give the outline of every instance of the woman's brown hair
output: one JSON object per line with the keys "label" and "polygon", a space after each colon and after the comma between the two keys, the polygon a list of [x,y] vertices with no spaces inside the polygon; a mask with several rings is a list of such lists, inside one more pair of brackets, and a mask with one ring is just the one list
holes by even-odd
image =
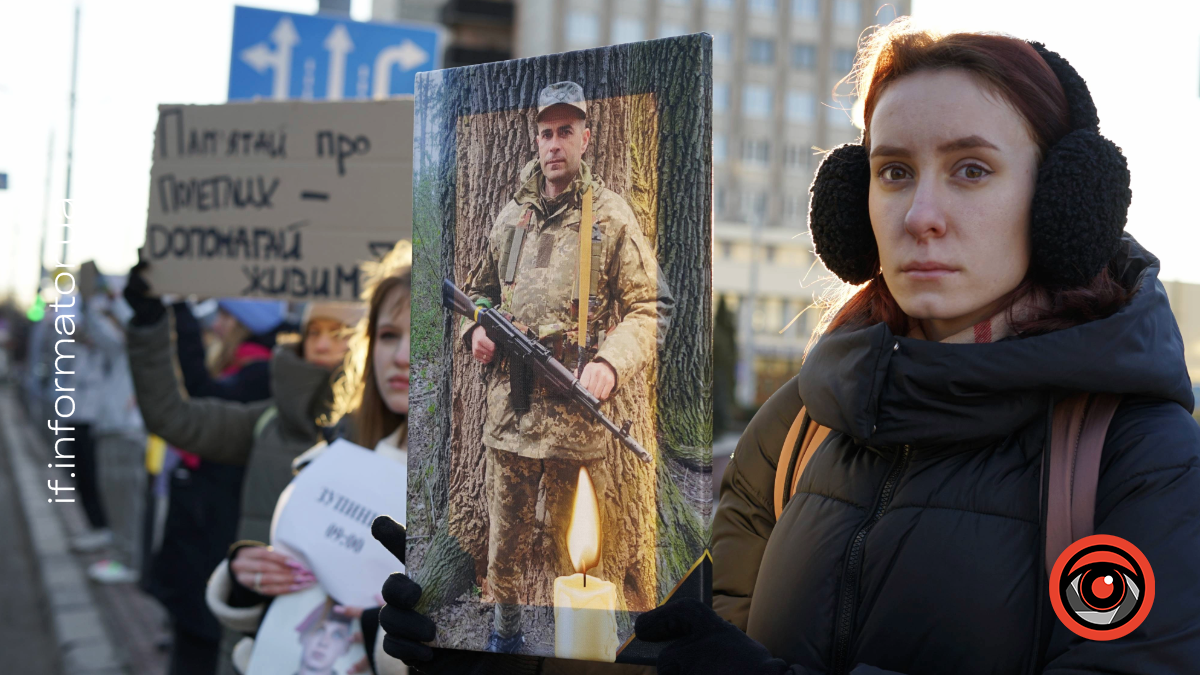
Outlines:
{"label": "woman's brown hair", "polygon": [[[1067,96],[1052,69],[1028,42],[1005,35],[986,33],[955,33],[943,35],[914,27],[907,18],[901,18],[869,35],[859,50],[852,78],[863,110],[863,144],[870,148],[870,123],[881,94],[894,82],[913,73],[933,70],[956,69],[968,72],[981,84],[1010,104],[1024,119],[1041,156],[1070,130]],[[1033,335],[1072,326],[1112,314],[1128,301],[1130,294],[1107,267],[1082,288],[1047,288],[1029,276],[1003,299],[1009,319],[1019,335]],[[872,280],[827,305],[818,334],[845,326],[856,327],[886,323],[895,334],[907,334],[914,326],[889,291],[880,270]],[[1016,301],[1032,296],[1040,298],[1033,314],[1015,321],[1011,311]]]}
{"label": "woman's brown hair", "polygon": [[380,395],[373,368],[374,339],[384,301],[393,290],[401,289],[401,304],[407,308],[410,300],[412,252],[411,243],[401,240],[381,261],[364,263],[363,269],[366,280],[361,297],[368,305],[367,315],[360,321],[351,339],[341,375],[334,385],[335,398],[330,423],[335,423],[347,414],[352,421],[354,441],[361,446],[371,448],[403,426],[400,441],[402,446],[406,436],[406,416],[392,412]]}

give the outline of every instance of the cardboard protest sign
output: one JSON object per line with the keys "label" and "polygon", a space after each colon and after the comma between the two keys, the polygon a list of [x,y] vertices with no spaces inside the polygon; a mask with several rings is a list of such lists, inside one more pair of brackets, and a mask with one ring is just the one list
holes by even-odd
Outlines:
{"label": "cardboard protest sign", "polygon": [[354,641],[354,633],[360,632],[359,621],[334,611],[335,602],[317,585],[303,591],[279,596],[272,601],[256,634],[247,675],[295,675],[299,673],[326,673],[333,675],[348,673],[351,667],[367,656],[363,644]]}
{"label": "cardboard protest sign", "polygon": [[425,73],[417,78],[414,191],[413,352],[409,447],[408,572],[423,588],[422,604],[439,629],[435,647],[507,651],[601,661],[652,663],[658,648],[632,637],[635,617],[674,597],[710,598],[711,560],[706,549],[711,511],[711,36],[695,35]]}
{"label": "cardboard protest sign", "polygon": [[411,238],[412,99],[393,99],[376,101],[300,102],[261,102],[220,105],[160,105],[151,177],[147,229],[141,258],[150,263],[149,280],[156,292],[226,297],[252,296],[294,300],[357,301],[361,285],[358,263],[380,257],[400,239]]}
{"label": "cardboard protest sign", "polygon": [[370,534],[371,523],[377,515],[389,515],[403,524],[405,517],[404,487],[407,473],[405,465],[339,438],[325,449],[295,477],[281,495],[272,519],[271,542],[280,551],[303,560],[313,572],[320,586],[341,604],[356,607],[378,606],[377,596],[389,574],[404,569],[403,565]]}

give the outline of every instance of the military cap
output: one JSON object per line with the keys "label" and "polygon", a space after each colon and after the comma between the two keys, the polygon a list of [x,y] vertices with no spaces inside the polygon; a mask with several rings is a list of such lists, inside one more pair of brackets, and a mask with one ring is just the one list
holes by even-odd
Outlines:
{"label": "military cap", "polygon": [[582,87],[578,83],[567,81],[562,81],[547,86],[540,91],[538,99],[538,118],[545,111],[551,107],[560,104],[568,105],[579,110],[585,119],[587,115],[587,106]]}

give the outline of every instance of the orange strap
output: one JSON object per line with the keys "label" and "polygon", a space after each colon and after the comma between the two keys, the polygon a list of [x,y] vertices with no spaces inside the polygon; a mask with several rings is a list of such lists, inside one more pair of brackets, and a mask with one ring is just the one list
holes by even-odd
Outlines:
{"label": "orange strap", "polygon": [[[803,472],[815,449],[823,442],[830,432],[830,428],[809,422],[806,429],[806,409],[802,406],[789,430],[780,453],[775,476],[774,495],[774,509],[776,520],[781,516],[783,508],[794,493]],[[788,484],[787,477],[792,466],[792,482]],[[798,442],[803,429],[804,435],[802,442]]]}

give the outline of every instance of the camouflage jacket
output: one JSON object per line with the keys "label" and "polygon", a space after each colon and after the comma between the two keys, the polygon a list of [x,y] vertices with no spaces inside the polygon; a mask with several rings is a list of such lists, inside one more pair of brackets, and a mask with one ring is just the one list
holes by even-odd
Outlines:
{"label": "camouflage jacket", "polygon": [[[652,362],[667,328],[674,302],[658,267],[655,255],[626,201],[592,176],[586,163],[569,190],[548,201],[541,195],[542,172],[536,159],[522,168],[520,189],[498,215],[489,236],[488,254],[475,265],[463,289],[474,301],[483,298],[537,335],[573,371],[577,364],[579,226],[582,214],[582,197],[589,184],[593,192],[592,288],[595,298],[589,305],[588,349],[585,356],[608,362],[616,373],[616,384],[609,401],[623,385]],[[530,410],[518,418],[509,402],[508,361],[500,351],[488,369],[487,408],[483,444],[527,457],[590,460],[602,456],[610,434],[571,400],[554,394],[536,382],[530,397]],[[510,283],[504,281],[514,230],[523,224],[526,230]],[[460,333],[469,351],[473,322],[463,320]],[[609,404],[601,409],[612,418]]]}

